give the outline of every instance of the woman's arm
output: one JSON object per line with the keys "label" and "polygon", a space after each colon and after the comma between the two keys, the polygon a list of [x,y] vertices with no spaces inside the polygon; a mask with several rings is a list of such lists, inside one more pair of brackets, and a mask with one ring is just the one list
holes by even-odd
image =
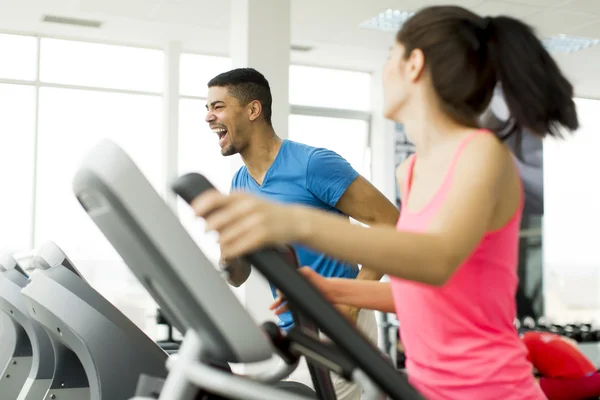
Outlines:
{"label": "woman's arm", "polygon": [[380,282],[338,278],[330,278],[328,283],[329,289],[329,296],[333,303],[345,305],[362,309],[368,309],[391,313],[395,313],[395,309],[390,284],[389,282]]}
{"label": "woman's arm", "polygon": [[[313,270],[309,267],[303,267],[298,270],[306,279],[322,293],[329,302],[339,306],[345,306],[360,309],[369,309],[393,313],[395,311],[391,289],[389,282],[366,281],[362,280],[339,278],[325,278]],[[288,310],[285,298],[279,293],[277,298],[269,309],[276,310],[276,314],[282,314]]]}
{"label": "woman's arm", "polygon": [[[378,226],[367,228],[350,224],[343,218],[312,209],[296,207],[294,220],[298,221],[298,241],[308,247],[345,261],[367,265],[374,271],[428,284],[442,285],[472,252],[491,226],[500,194],[516,193],[516,189],[509,192],[507,181],[515,187],[516,178],[506,179],[507,171],[515,178],[516,168],[510,154],[495,138],[481,135],[478,146],[467,146],[455,169],[454,179],[445,202],[426,233],[416,233],[396,230],[390,227]],[[515,199],[515,212],[518,201],[518,195]]]}

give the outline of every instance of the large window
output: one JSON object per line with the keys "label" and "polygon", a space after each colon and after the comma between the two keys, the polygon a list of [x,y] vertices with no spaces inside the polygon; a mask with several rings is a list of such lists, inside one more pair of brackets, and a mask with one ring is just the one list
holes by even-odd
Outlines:
{"label": "large window", "polygon": [[27,250],[31,247],[33,194],[35,111],[35,88],[30,86],[0,84],[0,110],[5,110],[0,119],[0,250],[15,252]]}
{"label": "large window", "polygon": [[599,323],[600,297],[600,273],[598,269],[597,252],[598,241],[596,227],[600,225],[600,191],[594,177],[600,168],[600,160],[597,155],[597,150],[600,146],[600,122],[597,117],[600,112],[600,101],[588,99],[575,99],[580,122],[580,129],[571,137],[566,140],[546,140],[544,144],[544,188],[543,257],[544,261],[546,310],[547,314],[566,322],[590,320],[594,319]]}
{"label": "large window", "polygon": [[32,81],[36,79],[37,51],[37,41],[35,37],[0,34],[0,54],[1,58],[0,67],[0,78]]}
{"label": "large window", "polygon": [[295,115],[290,115],[289,120],[289,139],[316,147],[321,147],[329,149],[336,152],[346,159],[358,172],[366,178],[370,180],[370,161],[368,148],[369,130],[369,125],[367,121],[352,119],[347,119],[317,116]]}
{"label": "large window", "polygon": [[90,148],[103,138],[113,139],[129,153],[157,190],[161,191],[164,185],[164,167],[161,130],[161,97],[149,96],[42,87],[39,101],[40,113],[39,117],[36,222],[35,242],[37,246],[43,241],[52,239],[77,259],[101,260],[114,258],[116,253],[81,208],[74,196],[71,187],[73,176],[81,159]]}
{"label": "large window", "polygon": [[163,72],[164,52],[160,50],[154,50],[120,46],[43,38],[41,42],[41,57],[40,80],[44,82],[116,89],[156,92],[161,92],[163,84]]}
{"label": "large window", "polygon": [[37,172],[35,184],[35,218],[34,245],[38,246],[48,240],[54,241],[71,257],[90,284],[150,335],[154,335],[156,328],[152,315],[156,305],[113,248],[79,205],[72,191],[72,180],[78,165],[89,149],[102,139],[112,139],[126,150],[159,193],[164,194],[166,173],[166,164],[162,118],[163,110],[163,76],[164,51],[158,50],[43,38],[40,42],[40,63],[37,142]]}
{"label": "large window", "polygon": [[366,111],[371,111],[371,77],[369,73],[314,67],[291,65],[290,70],[289,100],[292,105]]}
{"label": "large window", "polygon": [[230,57],[222,57],[183,53],[180,59],[180,94],[188,96],[206,97],[208,92],[207,83],[215,76],[232,68],[232,63]]}

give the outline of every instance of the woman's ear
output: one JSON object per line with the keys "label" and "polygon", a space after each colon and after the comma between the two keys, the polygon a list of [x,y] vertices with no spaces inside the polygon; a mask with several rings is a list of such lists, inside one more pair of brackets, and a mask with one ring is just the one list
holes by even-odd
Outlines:
{"label": "woman's ear", "polygon": [[425,65],[425,58],[423,52],[419,49],[413,49],[410,54],[406,62],[407,75],[411,82],[415,82],[420,79],[424,69]]}

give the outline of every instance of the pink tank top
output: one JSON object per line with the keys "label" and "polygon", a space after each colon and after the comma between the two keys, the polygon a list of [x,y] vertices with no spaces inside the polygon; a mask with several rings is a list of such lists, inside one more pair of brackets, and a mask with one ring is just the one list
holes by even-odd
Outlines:
{"label": "pink tank top", "polygon": [[[391,286],[401,333],[407,357],[406,369],[410,380],[428,400],[535,400],[546,399],[533,376],[533,367],[527,360],[527,351],[521,342],[513,325],[516,314],[516,302],[518,251],[518,237],[523,203],[512,218],[502,229],[486,234],[472,254],[457,270],[445,285],[439,288],[391,276]],[[418,212],[402,211],[396,228],[400,231],[425,232],[444,202],[453,182],[455,165],[466,144],[476,135],[487,131],[478,131],[465,139],[459,146],[442,184],[429,204]],[[408,199],[416,154],[410,159],[403,194]]]}

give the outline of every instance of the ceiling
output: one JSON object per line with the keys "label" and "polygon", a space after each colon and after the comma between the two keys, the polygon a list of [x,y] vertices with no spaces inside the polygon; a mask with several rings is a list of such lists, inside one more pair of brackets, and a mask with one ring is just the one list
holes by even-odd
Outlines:
{"label": "ceiling", "polygon": [[[313,50],[306,52],[292,52],[292,62],[373,71],[381,67],[394,34],[360,29],[358,24],[389,8],[411,11],[433,4],[459,4],[483,15],[509,15],[523,19],[535,27],[540,37],[563,33],[600,39],[600,0],[358,0],[290,0],[292,13],[292,43],[298,45],[311,46]],[[0,0],[0,31],[48,34],[49,35],[152,46],[162,46],[167,40],[181,40],[185,50],[225,56],[228,52],[230,2],[201,0]],[[558,62],[576,86],[578,96],[600,98],[600,79],[597,71],[600,64],[600,46],[569,55],[555,55]],[[104,23],[100,29],[69,26],[40,22],[43,14],[99,20]]]}

